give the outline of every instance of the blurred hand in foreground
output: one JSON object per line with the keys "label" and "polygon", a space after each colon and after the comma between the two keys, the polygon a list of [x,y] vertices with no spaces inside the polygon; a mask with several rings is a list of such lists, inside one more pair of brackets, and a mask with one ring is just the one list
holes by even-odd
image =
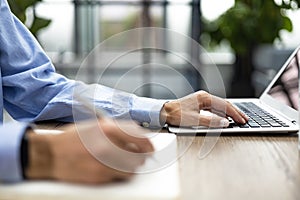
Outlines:
{"label": "blurred hand in foreground", "polygon": [[[146,131],[134,123],[126,121],[113,121],[110,119],[101,119],[99,120],[82,122],[75,125],[66,125],[62,134],[52,135],[54,134],[37,134],[32,130],[27,134],[29,146],[29,161],[25,175],[30,179],[53,179],[63,181],[93,184],[104,183],[116,180],[122,180],[130,178],[137,167],[143,164],[146,158],[147,153],[154,151],[153,147],[149,140],[142,135]],[[105,163],[101,162],[103,159]]]}

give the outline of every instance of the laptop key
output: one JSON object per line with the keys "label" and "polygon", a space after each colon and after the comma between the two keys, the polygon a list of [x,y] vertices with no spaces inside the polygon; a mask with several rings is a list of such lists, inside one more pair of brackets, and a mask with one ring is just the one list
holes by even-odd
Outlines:
{"label": "laptop key", "polygon": [[281,127],[282,125],[278,123],[271,123],[269,124],[273,127]]}
{"label": "laptop key", "polygon": [[266,122],[259,122],[257,123],[261,126],[265,125],[265,126],[269,125],[269,126],[271,125]]}
{"label": "laptop key", "polygon": [[238,126],[241,128],[249,128],[249,125],[247,124],[242,124]]}
{"label": "laptop key", "polygon": [[271,127],[271,125],[267,124],[261,124],[260,126],[264,128]]}
{"label": "laptop key", "polygon": [[248,125],[253,128],[260,127],[260,125],[258,123],[254,122],[248,122]]}

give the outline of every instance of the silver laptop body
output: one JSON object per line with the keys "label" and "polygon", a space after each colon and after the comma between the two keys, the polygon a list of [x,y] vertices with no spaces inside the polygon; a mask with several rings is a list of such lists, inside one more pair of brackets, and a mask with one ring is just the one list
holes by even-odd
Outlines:
{"label": "silver laptop body", "polygon": [[298,108],[299,102],[298,81],[299,73],[300,47],[298,47],[291,55],[265,90],[259,98],[249,99],[228,99],[231,103],[251,102],[266,111],[280,120],[285,124],[285,126],[279,127],[254,127],[242,128],[238,125],[234,124],[228,128],[218,129],[211,128],[199,126],[191,127],[180,127],[168,126],[168,130],[173,133],[181,134],[210,133],[214,133],[218,132],[225,133],[287,133],[295,133],[299,130]]}

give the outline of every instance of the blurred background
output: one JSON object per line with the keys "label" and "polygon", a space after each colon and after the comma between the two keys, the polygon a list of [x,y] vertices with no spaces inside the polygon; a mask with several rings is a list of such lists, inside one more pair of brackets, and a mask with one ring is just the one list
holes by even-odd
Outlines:
{"label": "blurred background", "polygon": [[[182,51],[199,62],[198,71],[187,62],[161,53],[158,59],[154,52],[152,57],[144,57],[142,52],[138,54],[129,56],[116,62],[106,71],[101,80],[97,80],[97,73],[103,66],[94,65],[92,69],[87,66],[86,73],[81,73],[79,79],[89,83],[97,81],[102,84],[134,93],[143,96],[158,98],[171,98],[183,96],[190,92],[185,81],[186,79],[194,90],[206,89],[207,85],[203,81],[203,75],[207,80],[214,80],[215,75],[211,69],[212,65],[207,56],[216,64],[223,78],[227,97],[255,97],[259,96],[289,55],[300,43],[300,28],[298,20],[300,20],[300,0],[270,0],[266,1],[254,0],[117,0],[8,0],[12,10],[32,32],[37,38],[53,62],[58,72],[70,78],[75,78],[82,61],[91,50],[99,43],[114,35],[130,29],[141,27],[163,27],[190,37],[206,48],[208,54],[192,47],[187,43],[183,45]],[[173,68],[181,74],[172,73],[159,65],[154,67],[147,64],[154,58],[161,63]],[[217,95],[222,95],[222,89],[211,81],[210,92]],[[143,69],[128,73],[133,68],[144,63]],[[134,43],[135,38],[127,37],[123,43]],[[117,84],[121,76],[123,84]],[[152,81],[160,84],[144,84]],[[132,91],[136,86],[138,90]],[[114,49],[108,49],[108,53]]]}

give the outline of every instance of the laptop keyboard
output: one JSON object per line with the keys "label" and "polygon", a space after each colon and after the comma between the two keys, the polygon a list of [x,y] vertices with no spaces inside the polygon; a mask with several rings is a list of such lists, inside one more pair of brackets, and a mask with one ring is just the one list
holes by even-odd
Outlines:
{"label": "laptop keyboard", "polygon": [[269,113],[251,102],[243,102],[241,103],[234,103],[237,107],[249,117],[249,121],[245,124],[244,125],[240,124],[231,124],[230,126],[232,127],[237,125],[238,126],[242,128],[256,128],[263,127],[261,128],[280,127],[289,127],[289,125],[288,125]]}

